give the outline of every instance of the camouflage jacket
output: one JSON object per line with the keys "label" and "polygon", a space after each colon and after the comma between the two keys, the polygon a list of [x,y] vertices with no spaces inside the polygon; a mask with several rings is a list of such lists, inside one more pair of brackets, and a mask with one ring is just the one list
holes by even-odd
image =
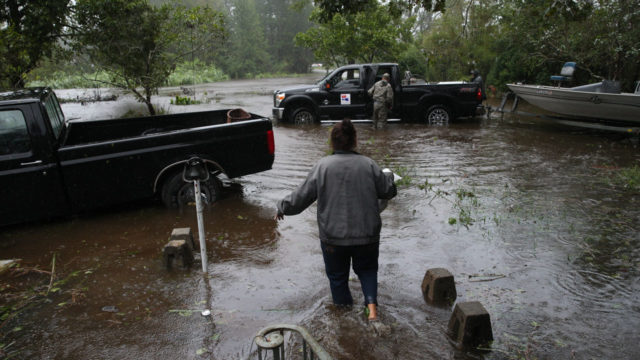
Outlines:
{"label": "camouflage jacket", "polygon": [[369,96],[371,96],[374,101],[383,103],[390,107],[393,105],[393,90],[390,84],[385,80],[380,80],[373,85],[368,91]]}

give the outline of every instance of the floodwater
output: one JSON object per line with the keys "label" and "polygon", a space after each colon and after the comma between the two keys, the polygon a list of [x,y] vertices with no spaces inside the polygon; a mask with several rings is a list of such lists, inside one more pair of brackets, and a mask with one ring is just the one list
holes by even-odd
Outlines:
{"label": "floodwater", "polygon": [[[1,258],[20,258],[29,272],[0,277],[0,302],[27,303],[10,295],[18,290],[32,298],[28,306],[0,321],[0,343],[4,345],[4,355],[22,359],[234,359],[257,358],[252,336],[265,326],[281,323],[302,325],[337,359],[636,359],[640,351],[640,207],[640,193],[627,189],[619,179],[622,169],[640,164],[639,140],[625,135],[563,127],[540,119],[495,114],[490,118],[457,121],[444,127],[421,124],[390,124],[387,130],[373,132],[368,124],[357,124],[360,151],[404,176],[397,195],[383,213],[379,278],[380,318],[391,330],[379,337],[368,327],[359,306],[346,310],[333,308],[318,241],[314,206],[277,224],[273,219],[275,203],[302,182],[313,163],[328,153],[328,124],[304,126],[275,124],[276,159],[272,170],[238,179],[225,197],[204,212],[210,277],[203,277],[199,261],[189,270],[162,268],[161,251],[174,227],[191,227],[197,235],[196,216],[193,207],[180,212],[164,209],[159,203],[149,202],[63,220],[1,229],[0,234]],[[489,312],[495,341],[485,353],[457,349],[445,335],[452,309],[428,306],[423,300],[420,287],[425,271],[439,266],[448,269],[455,277],[459,302],[480,301]],[[234,95],[220,95],[208,108],[242,107],[267,116],[270,112],[270,92],[282,82],[303,83],[306,78],[227,83]],[[66,103],[62,110],[75,116],[100,113],[100,108],[114,105]],[[356,276],[350,284],[356,302],[363,301]],[[55,257],[55,278],[33,269],[50,271]],[[211,309],[212,317],[201,316],[202,309]],[[287,356],[301,356],[296,347]]]}

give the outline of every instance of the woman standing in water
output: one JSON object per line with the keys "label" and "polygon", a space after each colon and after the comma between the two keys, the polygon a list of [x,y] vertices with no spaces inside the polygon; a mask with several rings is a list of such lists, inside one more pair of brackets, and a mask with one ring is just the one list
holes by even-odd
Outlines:
{"label": "woman standing in water", "polygon": [[377,320],[377,278],[379,247],[381,224],[379,199],[386,200],[393,198],[397,193],[392,173],[385,174],[373,160],[354,151],[357,144],[356,131],[350,120],[346,119],[332,127],[331,136],[332,155],[326,156],[317,162],[301,185],[277,204],[277,220],[283,219],[285,215],[295,215],[300,213],[317,200],[317,220],[326,273],[329,280],[334,304],[339,305],[352,305],[353,301],[348,284],[351,263],[360,280],[369,320]]}

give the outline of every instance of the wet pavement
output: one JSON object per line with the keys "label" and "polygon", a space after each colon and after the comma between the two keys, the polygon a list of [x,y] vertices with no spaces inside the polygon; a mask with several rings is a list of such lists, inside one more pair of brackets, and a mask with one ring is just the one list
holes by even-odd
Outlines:
{"label": "wet pavement", "polygon": [[[276,159],[272,170],[238,179],[223,199],[204,211],[210,278],[202,277],[199,262],[190,270],[164,270],[160,253],[173,228],[190,226],[197,233],[195,209],[172,211],[153,201],[57,221],[0,229],[0,259],[21,257],[25,271],[12,277],[0,276],[0,307],[8,303],[31,304],[0,319],[0,341],[8,354],[20,359],[170,359],[245,359],[256,351],[251,339],[260,328],[281,322],[304,326],[336,359],[500,359],[535,358],[564,359],[635,358],[640,351],[640,234],[640,194],[616,180],[622,169],[640,164],[638,139],[624,135],[572,128],[533,118],[506,115],[457,121],[445,127],[420,124],[392,124],[384,131],[373,132],[368,124],[357,124],[360,151],[404,176],[397,195],[383,213],[379,282],[380,317],[392,330],[380,337],[370,330],[359,307],[348,310],[333,308],[317,235],[314,205],[300,215],[274,222],[275,203],[301,183],[315,161],[327,154],[329,125],[275,125]],[[455,276],[459,302],[480,301],[490,313],[495,340],[490,351],[481,353],[456,349],[445,335],[451,309],[427,306],[419,288],[427,268],[444,267]],[[252,112],[270,115],[272,90],[284,83],[304,83],[306,79],[274,79],[223,83],[199,87],[201,91],[218,96],[208,104],[181,107],[167,106],[170,111],[242,107]],[[63,104],[67,117],[98,118],[130,102],[121,97],[117,105],[101,103]],[[356,302],[363,300],[355,274],[350,284]],[[19,290],[32,301],[11,298]],[[55,258],[55,282],[48,273]],[[164,89],[160,94],[171,95],[181,89]],[[211,309],[212,317],[201,316],[202,309]],[[295,348],[288,358],[300,356]],[[158,100],[168,104],[168,95]]]}

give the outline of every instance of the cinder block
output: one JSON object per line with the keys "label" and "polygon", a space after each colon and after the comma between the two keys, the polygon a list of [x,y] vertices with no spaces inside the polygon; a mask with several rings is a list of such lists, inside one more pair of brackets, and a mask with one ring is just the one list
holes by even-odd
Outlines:
{"label": "cinder block", "polygon": [[191,250],[195,250],[196,249],[196,245],[194,239],[191,229],[189,227],[185,228],[174,228],[171,233],[170,240],[184,240],[190,248]]}
{"label": "cinder block", "polygon": [[423,296],[426,302],[432,305],[441,306],[449,306],[455,302],[457,295],[454,278],[452,274],[447,270],[443,268],[435,268],[427,270],[426,272],[421,285]]}
{"label": "cinder block", "polygon": [[455,307],[448,324],[448,331],[453,340],[461,347],[466,346],[476,347],[493,340],[492,330],[491,326],[490,315],[480,302],[475,301],[471,302],[458,303]]}
{"label": "cinder block", "polygon": [[164,246],[163,251],[163,262],[166,268],[172,268],[175,264],[179,264],[184,268],[190,267],[193,263],[193,255],[192,251],[187,244],[186,240],[171,240]]}

